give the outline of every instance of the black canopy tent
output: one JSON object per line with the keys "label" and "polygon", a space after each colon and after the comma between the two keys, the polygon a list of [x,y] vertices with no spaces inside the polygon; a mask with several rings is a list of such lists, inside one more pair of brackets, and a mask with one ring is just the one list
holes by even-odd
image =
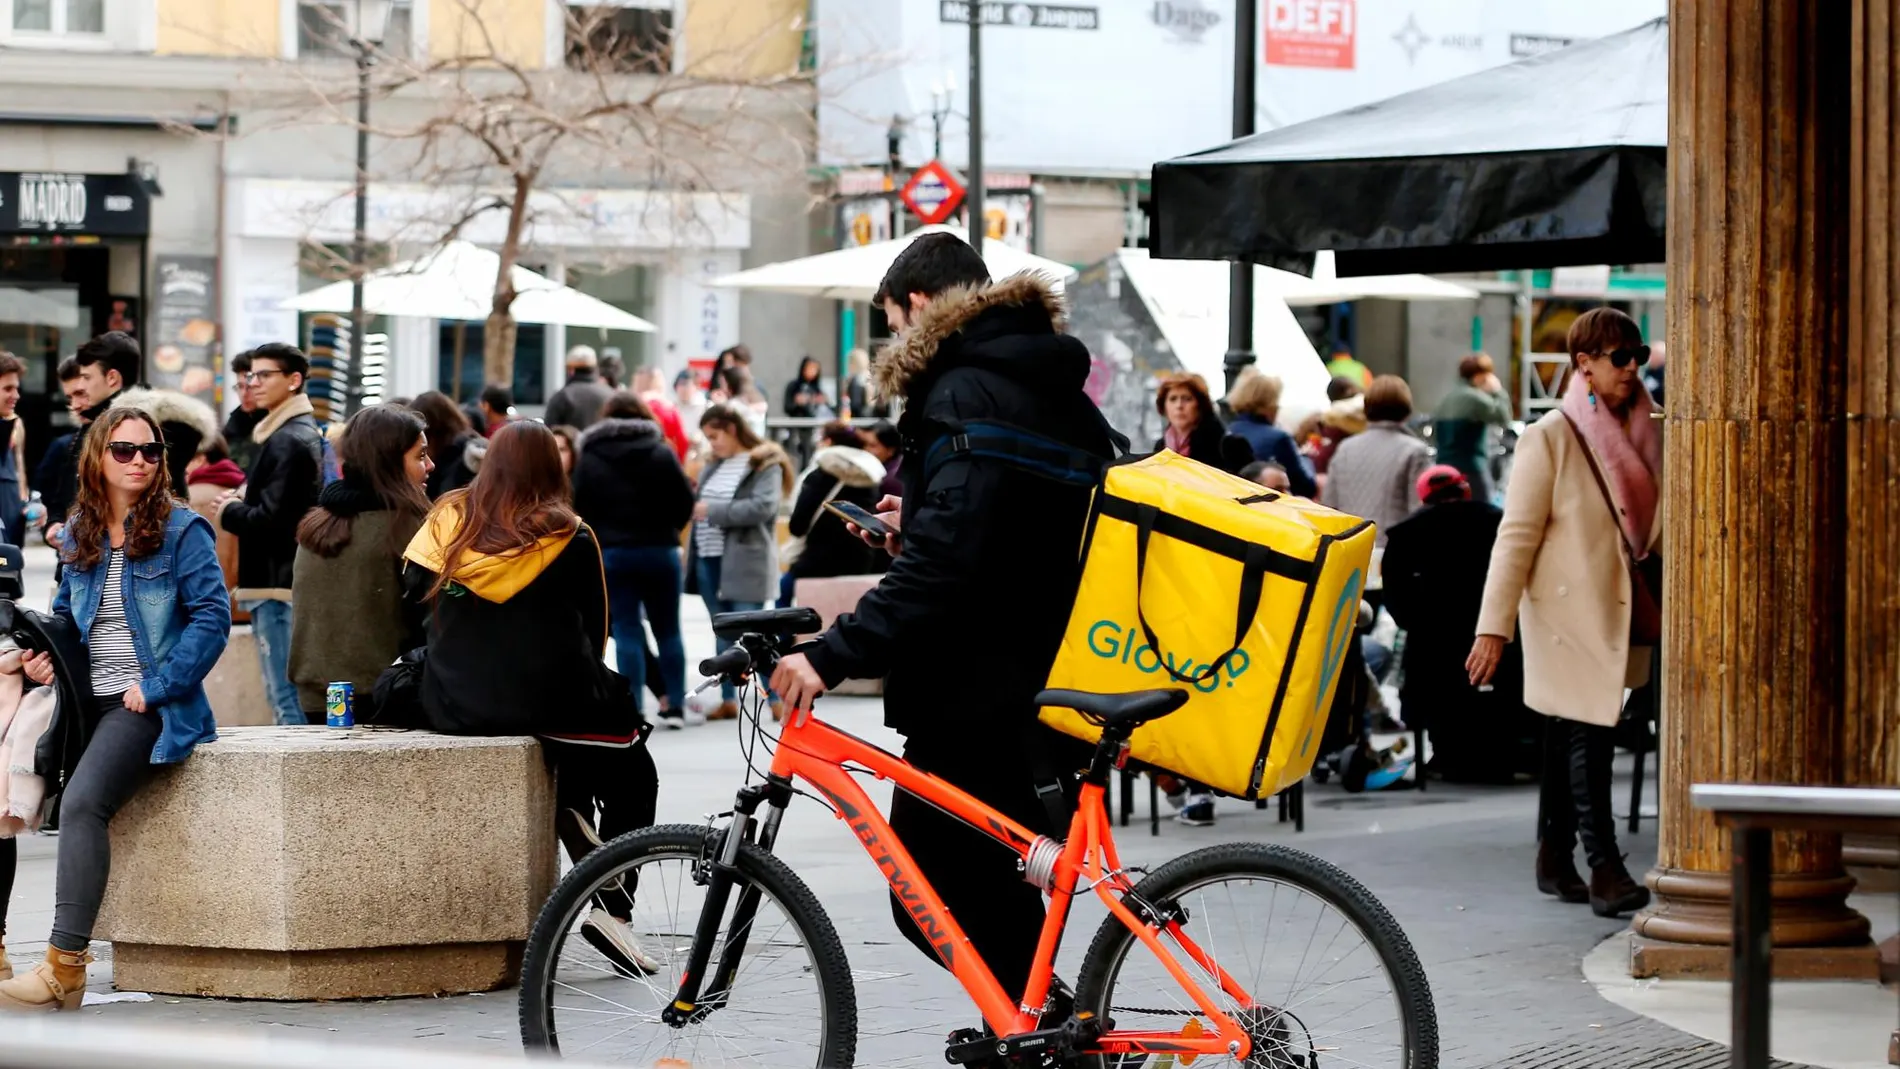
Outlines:
{"label": "black canopy tent", "polygon": [[1172,258],[1244,260],[1310,273],[1315,252],[1334,249],[1338,275],[1489,270],[1579,264],[1660,262],[1664,257],[1668,67],[1667,20],[1660,18],[1624,32],[1156,164],[1152,187],[1152,254]]}

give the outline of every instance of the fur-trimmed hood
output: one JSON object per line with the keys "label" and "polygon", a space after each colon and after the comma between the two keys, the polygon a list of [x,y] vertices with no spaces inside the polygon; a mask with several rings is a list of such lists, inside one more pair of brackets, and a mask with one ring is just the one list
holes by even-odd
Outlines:
{"label": "fur-trimmed hood", "polygon": [[635,441],[648,438],[659,438],[663,432],[656,421],[638,418],[603,418],[587,428],[580,436],[580,447],[584,450],[590,444],[608,440],[626,440]]}
{"label": "fur-trimmed hood", "polygon": [[773,442],[763,442],[751,450],[748,456],[748,471],[753,475],[775,465],[780,467],[783,491],[789,493],[793,485],[796,473],[790,457],[781,446]]}
{"label": "fur-trimmed hood", "polygon": [[813,456],[812,469],[825,471],[848,487],[867,488],[878,486],[885,476],[886,468],[882,462],[865,450],[846,446],[828,446],[817,451]]}
{"label": "fur-trimmed hood", "polygon": [[115,400],[114,404],[138,408],[161,424],[172,423],[183,425],[197,431],[201,440],[207,441],[218,434],[220,429],[216,415],[209,405],[181,392],[140,387],[124,391]]}
{"label": "fur-trimmed hood", "polygon": [[919,312],[912,327],[876,359],[870,376],[877,397],[888,401],[903,397],[911,384],[928,370],[945,342],[983,314],[997,308],[1037,309],[1046,317],[1051,334],[1061,334],[1066,323],[1066,305],[1045,277],[1027,270],[993,283],[951,288],[932,300]]}

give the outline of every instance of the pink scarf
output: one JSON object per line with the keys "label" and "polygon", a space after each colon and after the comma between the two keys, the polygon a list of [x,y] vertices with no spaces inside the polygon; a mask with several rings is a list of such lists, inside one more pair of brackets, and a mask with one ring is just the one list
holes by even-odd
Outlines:
{"label": "pink scarf", "polygon": [[1189,435],[1177,430],[1173,423],[1168,423],[1164,431],[1164,444],[1166,448],[1180,455],[1189,456]]}
{"label": "pink scarf", "polygon": [[1647,557],[1659,500],[1658,480],[1662,451],[1660,428],[1651,416],[1655,404],[1640,381],[1628,414],[1627,426],[1602,403],[1593,404],[1587,380],[1574,372],[1562,402],[1563,411],[1582,433],[1583,440],[1596,459],[1618,508],[1621,530],[1635,560]]}

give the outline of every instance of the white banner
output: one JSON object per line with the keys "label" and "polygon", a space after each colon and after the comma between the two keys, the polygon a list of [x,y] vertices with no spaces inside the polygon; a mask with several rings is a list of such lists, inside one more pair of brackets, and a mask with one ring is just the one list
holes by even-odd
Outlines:
{"label": "white banner", "polygon": [[[985,162],[989,168],[1052,174],[1145,174],[1154,162],[1222,143],[1229,138],[1233,43],[1233,0],[1066,0],[1058,4],[988,0],[984,4]],[[1667,13],[1664,0],[1259,0],[1257,127],[1269,130],[1530,56],[1576,40],[1611,34]],[[966,0],[815,0],[820,66],[820,157],[826,165],[872,165],[883,161],[894,113],[904,121],[903,160],[913,169],[931,157],[933,90],[948,91],[943,160],[954,168],[967,168],[968,10]]]}

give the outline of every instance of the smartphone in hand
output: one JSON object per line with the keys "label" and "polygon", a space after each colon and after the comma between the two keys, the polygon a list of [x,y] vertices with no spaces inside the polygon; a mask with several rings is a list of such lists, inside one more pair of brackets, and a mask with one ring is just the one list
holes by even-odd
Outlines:
{"label": "smartphone in hand", "polygon": [[877,543],[885,542],[892,532],[890,528],[874,514],[855,504],[833,500],[824,504],[824,508],[848,523],[859,527]]}

